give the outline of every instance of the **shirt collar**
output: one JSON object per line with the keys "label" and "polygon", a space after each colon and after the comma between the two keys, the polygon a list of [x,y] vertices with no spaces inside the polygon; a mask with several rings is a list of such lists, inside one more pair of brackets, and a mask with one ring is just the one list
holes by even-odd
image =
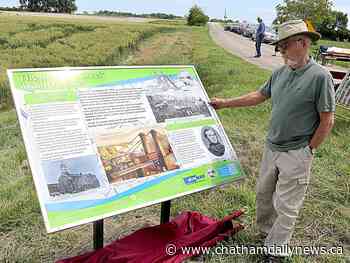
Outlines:
{"label": "shirt collar", "polygon": [[289,71],[294,73],[298,75],[301,75],[307,71],[311,66],[315,64],[315,61],[311,58],[310,58],[307,64],[306,64],[302,67],[294,70],[288,66]]}

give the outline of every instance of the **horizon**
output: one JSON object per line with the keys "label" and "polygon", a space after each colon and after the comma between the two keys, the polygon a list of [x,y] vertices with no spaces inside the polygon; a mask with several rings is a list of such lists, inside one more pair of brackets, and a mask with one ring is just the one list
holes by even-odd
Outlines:
{"label": "horizon", "polygon": [[[226,0],[209,1],[211,0],[191,0],[193,1],[183,0],[166,1],[158,0],[149,0],[146,2],[139,0],[130,0],[117,3],[106,0],[101,0],[97,2],[93,2],[84,0],[75,0],[78,9],[75,13],[92,12],[96,12],[104,10],[119,12],[127,12],[137,14],[141,14],[160,13],[171,14],[184,17],[188,12],[191,7],[195,4],[202,8],[205,13],[211,18],[223,19],[226,11],[228,19],[251,22],[255,22],[258,16],[262,17],[266,24],[272,24],[272,22],[276,17],[276,12],[275,7],[283,0],[264,0],[266,1],[253,0],[236,3]],[[348,28],[350,27],[350,0],[333,0],[333,9],[347,14],[349,19]],[[6,1],[0,0],[0,7],[19,7],[19,1],[11,0]]]}

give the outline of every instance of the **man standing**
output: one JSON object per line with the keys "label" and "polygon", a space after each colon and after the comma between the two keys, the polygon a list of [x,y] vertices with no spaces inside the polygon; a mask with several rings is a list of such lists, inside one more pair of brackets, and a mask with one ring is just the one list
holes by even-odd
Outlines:
{"label": "man standing", "polygon": [[288,253],[276,253],[277,248],[288,244],[294,230],[295,223],[304,200],[310,177],[310,173],[314,152],[325,139],[332,129],[334,121],[335,99],[333,81],[330,73],[312,60],[309,56],[309,49],[312,41],[320,39],[320,34],[308,31],[306,24],[301,20],[293,20],[280,25],[278,40],[273,44],[277,45],[285,61],[285,65],[273,72],[269,80],[258,90],[237,98],[227,99],[212,98],[211,105],[217,109],[232,107],[253,106],[261,103],[270,98],[272,102],[272,110],[269,130],[257,182],[256,197],[257,225],[262,234],[266,236],[265,245],[268,249],[267,262],[280,262],[279,256],[287,256]]}
{"label": "man standing", "polygon": [[258,28],[256,32],[256,55],[253,57],[261,57],[261,45],[263,41],[264,37],[265,29],[265,25],[260,17],[258,17],[257,20],[259,24]]}

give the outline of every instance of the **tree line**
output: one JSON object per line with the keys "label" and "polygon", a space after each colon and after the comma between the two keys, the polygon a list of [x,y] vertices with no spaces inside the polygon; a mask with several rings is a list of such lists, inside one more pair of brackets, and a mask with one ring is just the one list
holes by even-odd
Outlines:
{"label": "tree line", "polygon": [[299,19],[308,20],[312,22],[315,27],[317,31],[321,33],[323,38],[334,40],[350,40],[350,32],[347,28],[348,22],[348,18],[347,14],[340,11],[335,10],[333,2],[330,0],[282,0],[284,1],[276,6],[277,16],[273,24],[279,24],[292,19]]}
{"label": "tree line", "polygon": [[[101,11],[95,12],[92,14],[95,15],[109,16],[136,17],[149,18],[168,19],[180,19],[184,17],[174,15],[172,14],[159,13],[141,14],[137,14],[129,12],[122,12],[103,10],[99,10]],[[86,14],[88,13],[83,13]]]}
{"label": "tree line", "polygon": [[62,13],[71,13],[77,10],[77,7],[75,3],[75,0],[19,0],[20,6],[22,9],[35,12],[43,12]]}
{"label": "tree line", "polygon": [[75,3],[75,0],[19,0],[20,7],[0,7],[0,10],[7,11],[23,11],[38,12],[59,13],[72,13],[77,10],[77,7]]}

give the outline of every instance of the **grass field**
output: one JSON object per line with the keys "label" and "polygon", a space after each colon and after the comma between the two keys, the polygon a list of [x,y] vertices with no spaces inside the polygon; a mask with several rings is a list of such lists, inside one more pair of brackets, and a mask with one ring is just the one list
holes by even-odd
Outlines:
{"label": "grass field", "polygon": [[[31,176],[26,161],[26,156],[14,110],[9,109],[0,112],[0,262],[51,262],[57,259],[85,252],[92,248],[91,237],[91,226],[87,225],[50,235],[46,234]],[[110,32],[133,29],[139,33],[140,28],[153,33],[146,38],[139,38],[135,46],[110,60],[111,44],[103,39],[99,45],[102,51],[101,61],[95,53],[81,57],[79,45],[69,50],[68,55],[60,54],[60,60],[68,59],[64,65],[110,65],[127,64],[134,65],[157,64],[194,64],[210,96],[230,97],[240,95],[255,89],[269,77],[270,72],[262,70],[231,55],[214,44],[210,39],[206,28],[172,27],[162,25],[132,24],[90,24],[84,23],[80,26],[101,27]],[[350,123],[337,120],[332,134],[317,152],[314,160],[313,175],[303,210],[298,221],[292,244],[309,245],[342,246],[345,254],[341,256],[328,255],[318,256],[295,256],[288,261],[297,263],[306,262],[318,263],[333,262],[345,262],[349,260],[350,242],[350,168],[349,164],[350,154]],[[236,187],[230,186],[185,197],[173,201],[172,216],[184,210],[197,210],[211,216],[222,217],[233,210],[244,207],[247,211],[244,220],[246,229],[225,243],[227,245],[256,244],[255,207],[255,184],[269,118],[270,104],[266,103],[260,107],[220,111],[219,114],[228,135],[238,153],[247,177],[245,181]],[[136,211],[106,220],[106,242],[131,232],[145,225],[157,223],[159,212],[159,206],[153,206],[149,208]],[[212,255],[205,257],[205,262],[258,262],[259,256]],[[80,32],[64,37],[70,43],[96,42],[94,31],[100,31],[96,28],[92,31]],[[61,66],[53,55],[41,65],[40,53],[36,53],[38,57],[33,56],[33,65],[29,59],[25,65],[29,67],[46,66]],[[8,63],[1,66],[16,65],[21,66],[20,57],[8,55]],[[48,20],[36,22],[37,26],[62,23],[64,29],[70,21],[60,21],[50,22]],[[14,17],[12,23],[18,23],[18,32],[29,26],[33,21],[17,21]],[[60,43],[59,38],[53,40],[50,45]],[[129,47],[126,40],[124,47]],[[46,54],[45,47],[41,49]]]}
{"label": "grass field", "polygon": [[18,17],[7,15],[0,15],[0,104],[9,104],[10,100],[9,89],[5,69],[10,68],[47,67],[70,66],[82,66],[113,65],[121,61],[129,51],[136,49],[139,42],[144,40],[157,33],[174,31],[174,27],[170,23],[158,25],[159,23],[152,24],[148,23],[126,23],[89,20],[71,20],[57,19],[53,20],[45,17],[39,17],[33,18],[29,16]]}

